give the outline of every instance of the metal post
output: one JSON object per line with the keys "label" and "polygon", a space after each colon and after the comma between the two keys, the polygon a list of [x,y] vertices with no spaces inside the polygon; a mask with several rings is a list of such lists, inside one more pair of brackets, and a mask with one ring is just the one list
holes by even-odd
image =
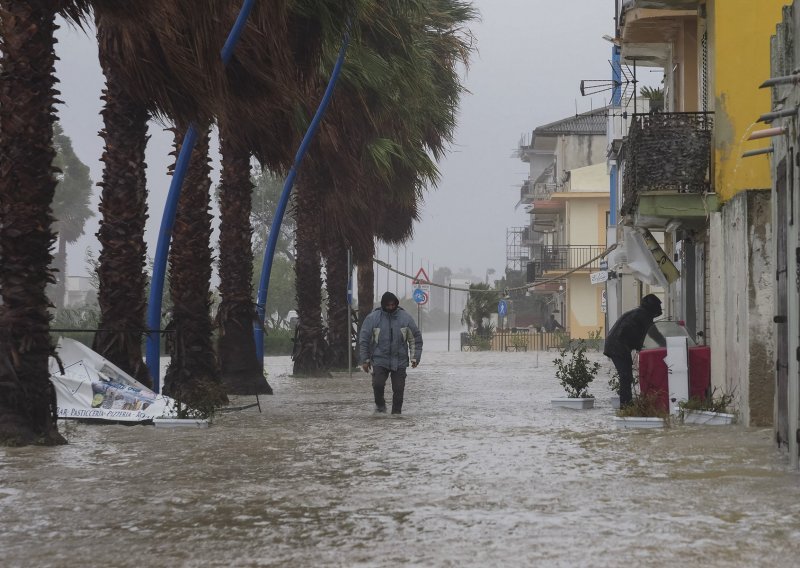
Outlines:
{"label": "metal post", "polygon": [[352,377],[352,371],[353,367],[352,362],[352,351],[351,328],[353,285],[353,274],[352,249],[348,247],[347,254],[348,280],[347,287],[347,307],[348,311],[347,318],[347,326],[346,333],[348,352],[348,368],[350,376]]}
{"label": "metal post", "polygon": [[450,340],[451,318],[451,291],[452,293],[451,285],[451,281],[449,278],[448,283],[448,298],[447,321],[447,351],[450,352]]}

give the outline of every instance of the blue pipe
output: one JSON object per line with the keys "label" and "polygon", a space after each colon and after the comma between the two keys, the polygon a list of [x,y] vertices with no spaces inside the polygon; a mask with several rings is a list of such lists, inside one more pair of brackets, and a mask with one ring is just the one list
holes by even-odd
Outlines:
{"label": "blue pipe", "polygon": [[257,299],[257,311],[259,320],[254,327],[254,334],[257,356],[263,368],[264,346],[264,324],[269,282],[274,255],[282,222],[298,169],[317,130],[332,97],[334,89],[342,68],[350,38],[348,21],[347,29],[345,33],[338,57],[321,102],[295,156],[293,164],[286,178],[273,220],[264,254]]}
{"label": "blue pipe", "polygon": [[[156,331],[161,329],[161,313],[165,276],[170,242],[182,186],[197,139],[197,127],[192,123],[186,132],[173,175],[163,213],[154,261],[147,315],[146,363],[153,381],[153,390],[160,393],[160,334]],[[222,65],[227,65],[239,40],[256,0],[245,0],[238,16],[221,51]]]}

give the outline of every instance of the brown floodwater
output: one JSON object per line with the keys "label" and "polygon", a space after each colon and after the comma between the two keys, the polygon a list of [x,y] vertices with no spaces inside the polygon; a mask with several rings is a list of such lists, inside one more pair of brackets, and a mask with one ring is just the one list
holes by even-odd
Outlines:
{"label": "brown floodwater", "polygon": [[[442,337],[431,334],[420,368],[409,371],[403,416],[372,415],[371,388],[366,373],[343,374],[327,379],[294,379],[288,358],[266,359],[275,396],[261,398],[262,408],[219,414],[209,429],[172,429],[138,426],[60,423],[70,445],[54,448],[0,448],[0,546],[2,566],[492,566],[796,566],[800,534],[800,477],[775,447],[771,429],[674,425],[666,430],[626,431],[613,428],[605,359],[603,372],[590,390],[598,397],[595,410],[553,409],[549,400],[563,393],[553,376],[552,353],[446,353]],[[244,396],[233,403],[241,406],[255,400]]]}

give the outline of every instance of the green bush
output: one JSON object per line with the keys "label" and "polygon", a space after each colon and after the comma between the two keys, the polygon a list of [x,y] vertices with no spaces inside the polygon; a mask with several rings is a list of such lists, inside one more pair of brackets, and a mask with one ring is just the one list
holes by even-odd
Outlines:
{"label": "green bush", "polygon": [[573,344],[562,349],[554,360],[556,367],[556,377],[567,394],[568,398],[590,398],[594,396],[587,392],[589,386],[596,376],[601,366],[598,362],[590,362],[585,354],[586,346],[582,339]]}
{"label": "green bush", "polygon": [[734,395],[726,393],[717,394],[717,388],[715,388],[704,397],[693,397],[686,401],[679,402],[678,405],[681,411],[690,410],[708,411],[718,413],[730,413],[730,408],[734,401]]}
{"label": "green bush", "polygon": [[265,356],[282,356],[291,355],[293,350],[293,342],[294,330],[273,329],[268,331],[264,338],[264,352]]}
{"label": "green bush", "polygon": [[617,411],[617,416],[622,417],[655,417],[662,418],[668,421],[670,416],[668,411],[662,408],[660,400],[664,393],[658,391],[645,394],[635,393],[630,404],[623,407]]}

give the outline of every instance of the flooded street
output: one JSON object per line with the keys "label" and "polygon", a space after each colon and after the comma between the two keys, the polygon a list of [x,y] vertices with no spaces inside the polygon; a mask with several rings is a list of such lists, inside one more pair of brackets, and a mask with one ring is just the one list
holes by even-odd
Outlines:
{"label": "flooded street", "polygon": [[[800,527],[800,475],[788,470],[788,460],[774,448],[771,429],[677,425],[662,431],[623,431],[614,429],[607,382],[609,365],[601,355],[604,370],[589,390],[598,397],[595,410],[553,409],[549,401],[563,392],[554,377],[553,353],[459,353],[456,333],[449,354],[442,335],[429,335],[420,368],[409,371],[403,416],[372,415],[370,378],[360,371],[327,379],[292,379],[289,358],[266,359],[275,396],[261,398],[263,414],[254,409],[217,415],[211,429],[158,429],[151,426],[99,426],[61,422],[70,445],[56,448],[0,449],[0,548],[3,566],[671,566],[796,566]],[[239,398],[233,404],[247,404],[253,399]]]}

